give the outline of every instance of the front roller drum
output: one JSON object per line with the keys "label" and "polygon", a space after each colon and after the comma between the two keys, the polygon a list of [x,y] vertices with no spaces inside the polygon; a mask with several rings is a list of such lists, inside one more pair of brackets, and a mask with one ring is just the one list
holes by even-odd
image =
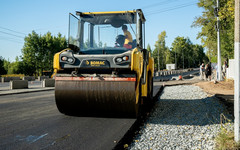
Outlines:
{"label": "front roller drum", "polygon": [[109,115],[114,114],[130,116],[137,116],[139,107],[138,102],[139,94],[136,90],[137,85],[136,82],[136,78],[128,78],[124,79],[120,78],[120,80],[116,79],[117,78],[111,79],[107,79],[95,80],[78,77],[56,77],[55,82],[55,96],[56,104],[60,112],[65,114],[92,115],[108,114]]}

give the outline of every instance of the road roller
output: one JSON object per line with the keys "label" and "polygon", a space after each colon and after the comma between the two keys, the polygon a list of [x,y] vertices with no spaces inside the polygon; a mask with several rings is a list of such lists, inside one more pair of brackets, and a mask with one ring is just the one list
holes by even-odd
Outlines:
{"label": "road roller", "polygon": [[65,49],[55,54],[53,63],[55,83],[55,99],[56,105],[59,111],[64,114],[69,115],[73,114],[84,115],[95,114],[93,115],[105,114],[120,115],[134,117],[138,117],[141,108],[147,101],[151,101],[153,94],[153,84],[154,62],[150,52],[145,49],[145,18],[141,9],[129,11],[97,12],[82,12],[76,11],[75,15],[71,13],[69,15],[68,48]]}

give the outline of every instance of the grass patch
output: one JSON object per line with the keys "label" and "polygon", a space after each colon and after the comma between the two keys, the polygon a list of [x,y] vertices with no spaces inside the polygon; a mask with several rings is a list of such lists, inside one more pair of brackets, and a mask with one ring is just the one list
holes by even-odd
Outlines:
{"label": "grass patch", "polygon": [[21,79],[26,75],[22,74],[7,74],[5,75],[1,75],[1,77],[20,77]]}
{"label": "grass patch", "polygon": [[223,128],[222,127],[220,132],[216,138],[216,149],[219,150],[229,150],[227,149],[231,150],[240,149],[240,145],[235,142],[234,139],[234,132],[232,131],[228,131],[227,129]]}
{"label": "grass patch", "polygon": [[234,136],[234,131],[231,130],[230,127],[232,124],[230,120],[228,119],[222,114],[221,117],[221,129],[219,133],[215,139],[216,145],[216,149],[219,150],[236,150],[240,149],[240,144],[236,142],[235,143]]}

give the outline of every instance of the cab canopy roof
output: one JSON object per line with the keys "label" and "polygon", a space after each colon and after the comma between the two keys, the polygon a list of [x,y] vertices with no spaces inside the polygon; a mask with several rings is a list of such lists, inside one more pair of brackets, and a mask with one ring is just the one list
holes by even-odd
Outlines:
{"label": "cab canopy roof", "polygon": [[136,9],[138,10],[128,11],[121,11],[103,12],[76,12],[76,15],[80,16],[80,19],[86,22],[88,22],[94,25],[109,24],[110,24],[115,27],[120,27],[124,24],[136,24],[137,20],[137,18],[140,18],[143,23],[145,22],[145,18],[141,9]]}

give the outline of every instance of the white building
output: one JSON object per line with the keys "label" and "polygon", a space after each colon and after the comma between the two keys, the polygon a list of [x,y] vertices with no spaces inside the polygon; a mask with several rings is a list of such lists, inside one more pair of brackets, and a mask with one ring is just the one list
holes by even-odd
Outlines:
{"label": "white building", "polygon": [[176,69],[176,65],[174,64],[166,64],[166,69],[169,70],[175,70]]}

